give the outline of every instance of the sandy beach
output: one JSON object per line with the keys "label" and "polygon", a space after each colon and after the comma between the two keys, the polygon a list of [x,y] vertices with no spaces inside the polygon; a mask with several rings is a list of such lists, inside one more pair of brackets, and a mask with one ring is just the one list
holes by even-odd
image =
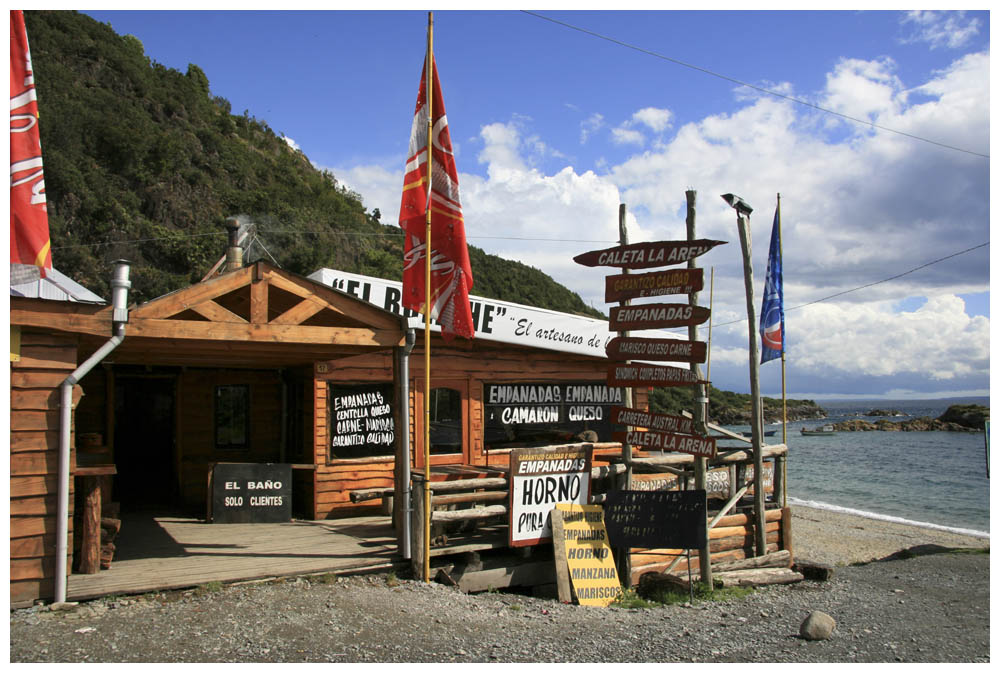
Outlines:
{"label": "sandy beach", "polygon": [[900,551],[923,545],[936,545],[949,548],[989,548],[990,542],[989,537],[981,537],[922,527],[799,505],[792,505],[793,520],[792,527],[794,557],[835,565],[847,565],[881,559]]}

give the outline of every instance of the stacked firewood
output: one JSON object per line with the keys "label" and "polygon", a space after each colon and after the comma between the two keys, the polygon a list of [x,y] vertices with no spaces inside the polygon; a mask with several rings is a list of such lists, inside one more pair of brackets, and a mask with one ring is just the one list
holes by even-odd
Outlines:
{"label": "stacked firewood", "polygon": [[121,529],[121,524],[119,503],[109,503],[102,505],[102,517],[100,521],[100,534],[101,538],[100,549],[100,566],[102,570],[109,569],[115,553],[115,541]]}

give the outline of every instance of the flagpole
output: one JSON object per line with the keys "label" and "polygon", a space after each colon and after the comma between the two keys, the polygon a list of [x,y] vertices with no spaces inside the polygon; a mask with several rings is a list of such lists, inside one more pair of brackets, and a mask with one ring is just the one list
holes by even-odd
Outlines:
{"label": "flagpole", "polygon": [[433,52],[433,11],[428,14],[426,72],[427,148],[426,166],[427,188],[425,223],[425,243],[424,342],[424,366],[425,380],[424,403],[424,490],[423,581],[430,582],[430,527],[431,514],[430,463],[430,406],[431,402],[430,371],[430,348],[431,344],[430,327],[432,298],[431,294],[432,216],[431,201],[432,197],[433,135],[433,75],[434,71]]}
{"label": "flagpole", "polygon": [[[782,442],[787,448],[787,411],[786,388],[785,330],[782,304],[781,364],[782,380]],[[784,264],[782,246],[780,206],[780,193],[777,193],[777,224],[779,248],[779,257],[782,261],[782,275]],[[783,501],[782,506],[787,508],[787,494],[788,490],[787,483],[787,459],[782,462]],[[783,288],[782,290],[782,303],[783,305]]]}

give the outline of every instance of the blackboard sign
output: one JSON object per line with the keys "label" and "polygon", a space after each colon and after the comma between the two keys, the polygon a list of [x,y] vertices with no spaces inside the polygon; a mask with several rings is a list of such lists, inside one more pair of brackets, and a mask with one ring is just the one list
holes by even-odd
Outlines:
{"label": "blackboard sign", "polygon": [[212,485],[212,522],[217,523],[279,523],[291,521],[292,476],[291,464],[257,463],[220,463],[214,467]]}
{"label": "blackboard sign", "polygon": [[625,393],[619,388],[611,388],[603,381],[547,382],[485,383],[483,387],[486,450],[582,442],[611,441],[612,432],[626,428],[611,424],[610,411],[612,405],[622,405]]}
{"label": "blackboard sign", "polygon": [[331,384],[329,390],[329,412],[330,458],[353,458],[395,455],[395,421],[393,405],[393,384]]}
{"label": "blackboard sign", "polygon": [[605,506],[605,523],[612,546],[679,549],[699,549],[707,543],[707,510],[705,490],[674,491],[653,491],[619,490],[609,492]]}

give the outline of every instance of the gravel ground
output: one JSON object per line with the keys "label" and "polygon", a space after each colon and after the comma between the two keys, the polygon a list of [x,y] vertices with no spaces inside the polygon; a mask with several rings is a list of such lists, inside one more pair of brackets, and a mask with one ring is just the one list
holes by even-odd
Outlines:
{"label": "gravel ground", "polygon": [[[833,580],[759,589],[742,599],[643,609],[591,608],[562,604],[554,600],[502,593],[465,594],[445,586],[378,575],[334,578],[330,576],[96,600],[62,612],[40,606],[10,612],[10,662],[779,662],[989,662],[989,553],[928,553],[835,568]],[[799,624],[812,610],[823,610],[837,621],[832,638],[825,641],[806,641],[798,636]],[[823,527],[840,544],[867,531],[867,521],[847,518],[859,528],[835,530]],[[907,540],[926,545],[941,541],[935,532],[916,532]],[[803,525],[798,538],[806,549],[814,543]],[[988,541],[964,537],[965,547],[988,546]],[[808,514],[825,520],[827,513],[809,510]],[[874,551],[885,532],[867,545]]]}

